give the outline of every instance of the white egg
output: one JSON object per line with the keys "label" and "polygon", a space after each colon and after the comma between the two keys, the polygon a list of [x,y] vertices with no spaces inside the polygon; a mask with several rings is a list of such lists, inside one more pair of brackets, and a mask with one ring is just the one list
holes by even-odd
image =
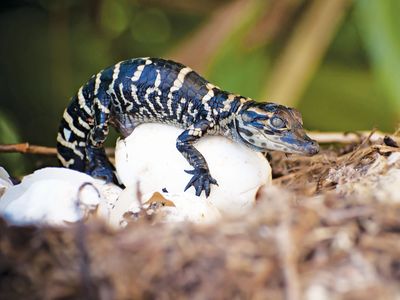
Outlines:
{"label": "white egg", "polygon": [[[117,141],[116,150],[116,168],[120,179],[127,186],[132,186],[138,183],[142,194],[147,194],[166,189],[170,194],[181,195],[185,194],[189,198],[195,195],[194,188],[189,188],[186,192],[182,192],[192,176],[183,171],[193,169],[176,148],[176,140],[182,130],[175,127],[159,124],[144,124],[137,127],[129,137]],[[211,185],[211,193],[207,200],[223,214],[235,215],[244,213],[255,204],[255,196],[260,187],[271,183],[271,168],[263,155],[221,136],[205,136],[194,145],[204,156],[208,164],[211,174],[217,181],[219,186]],[[203,191],[200,198],[203,202],[206,198]]]}

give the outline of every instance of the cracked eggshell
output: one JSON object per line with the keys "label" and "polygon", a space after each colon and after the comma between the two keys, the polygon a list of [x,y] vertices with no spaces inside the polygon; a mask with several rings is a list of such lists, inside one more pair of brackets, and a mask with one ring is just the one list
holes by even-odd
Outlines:
{"label": "cracked eggshell", "polygon": [[[179,193],[177,194],[161,192],[154,192],[142,196],[143,205],[143,209],[147,209],[155,203],[163,204],[155,210],[158,217],[157,221],[168,223],[185,222],[191,222],[201,224],[207,224],[215,222],[220,219],[221,215],[218,209],[214,207],[210,201],[185,193]],[[137,185],[135,184],[124,189],[118,198],[110,212],[109,219],[109,224],[115,227],[122,227],[127,223],[124,219],[124,214],[130,212],[135,213],[139,213],[141,209],[140,201],[137,198]]]}
{"label": "cracked eggshell", "polygon": [[[116,150],[116,168],[120,179],[127,186],[131,186],[139,182],[141,194],[146,194],[165,189],[172,194],[181,194],[192,176],[183,171],[193,169],[176,148],[176,139],[183,130],[172,126],[157,124],[142,124],[135,129],[131,135],[126,138],[117,141]],[[263,155],[221,136],[205,136],[194,145],[204,156],[208,164],[211,174],[217,181],[219,186],[211,185],[211,194],[207,200],[224,214],[233,215],[244,213],[255,204],[255,196],[260,186],[271,184],[271,169],[268,162]],[[194,188],[190,187],[185,193],[189,197],[194,196]],[[206,199],[203,191],[201,198]]]}
{"label": "cracked eggshell", "polygon": [[161,217],[163,222],[171,223],[176,222],[185,222],[187,221],[199,224],[206,224],[213,223],[220,219],[221,215],[218,209],[207,199],[200,199],[196,196],[183,193],[179,193],[175,194],[171,193],[160,193],[161,197],[172,204],[160,208]]}
{"label": "cracked eggshell", "polygon": [[13,186],[13,184],[7,171],[2,167],[0,167],[0,199],[7,189]]}
{"label": "cracked eggshell", "polygon": [[[105,185],[104,181],[95,179],[86,174],[73,170],[62,168],[45,168],[36,171],[32,174],[24,177],[21,183],[10,188],[6,192],[0,200],[0,214],[9,222],[17,225],[30,224],[39,224],[64,225],[69,222],[75,222],[83,218],[89,213],[97,211],[99,204],[105,201],[101,193]],[[103,215],[108,213],[105,209]]]}

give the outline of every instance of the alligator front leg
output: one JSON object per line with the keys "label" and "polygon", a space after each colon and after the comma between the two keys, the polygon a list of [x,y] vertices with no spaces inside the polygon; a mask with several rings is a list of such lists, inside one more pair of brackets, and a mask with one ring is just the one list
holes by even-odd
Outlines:
{"label": "alligator front leg", "polygon": [[90,131],[87,143],[86,151],[87,163],[87,168],[86,172],[91,176],[105,179],[108,182],[113,182],[119,184],[114,172],[115,168],[107,158],[103,145],[109,132],[108,122],[109,124],[110,110],[110,96],[104,92],[97,95],[97,97],[94,101],[94,108],[95,112],[94,117],[94,126]]}
{"label": "alligator front leg", "polygon": [[216,180],[211,176],[207,163],[205,159],[202,155],[193,145],[197,140],[207,133],[207,131],[212,125],[208,120],[202,120],[192,125],[179,136],[177,140],[176,146],[189,163],[195,169],[189,171],[185,170],[185,172],[193,175],[193,176],[185,188],[185,191],[192,186],[195,188],[195,192],[196,196],[200,196],[201,192],[204,190],[207,198],[210,193],[210,184],[214,184],[218,185]]}

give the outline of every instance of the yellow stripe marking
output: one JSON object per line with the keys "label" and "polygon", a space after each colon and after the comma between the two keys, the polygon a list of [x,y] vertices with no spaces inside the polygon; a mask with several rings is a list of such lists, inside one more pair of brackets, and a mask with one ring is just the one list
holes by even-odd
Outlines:
{"label": "yellow stripe marking", "polygon": [[63,116],[64,119],[67,123],[69,127],[75,135],[76,135],[82,138],[85,138],[85,133],[74,126],[76,125],[73,124],[73,120],[72,118],[67,111],[68,110],[65,110]]}
{"label": "yellow stripe marking", "polygon": [[85,96],[84,98],[83,91],[83,87],[80,87],[79,91],[78,92],[78,101],[80,108],[81,108],[89,115],[91,115],[91,109],[87,106]]}

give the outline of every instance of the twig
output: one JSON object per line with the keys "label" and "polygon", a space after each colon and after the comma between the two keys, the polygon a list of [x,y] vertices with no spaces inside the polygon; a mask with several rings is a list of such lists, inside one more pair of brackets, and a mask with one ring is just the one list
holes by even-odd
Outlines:
{"label": "twig", "polygon": [[324,144],[337,143],[344,144],[359,143],[363,140],[369,137],[369,141],[373,143],[378,141],[386,136],[390,136],[394,140],[398,142],[399,138],[382,132],[376,131],[371,131],[349,132],[324,132],[312,131],[307,133],[311,138],[318,141],[319,143]]}
{"label": "twig", "polygon": [[0,145],[0,153],[28,153],[33,154],[52,155],[56,155],[57,153],[56,149],[52,147],[48,147],[35,145],[30,145],[27,141],[26,143],[14,144],[6,144]]}
{"label": "twig", "polygon": [[286,212],[285,219],[278,227],[276,233],[276,239],[280,255],[280,259],[282,267],[285,284],[285,299],[290,300],[295,300],[300,299],[301,292],[300,291],[300,280],[297,265],[298,254],[293,240],[292,231],[290,227],[288,217],[289,219],[288,212]]}
{"label": "twig", "polygon": [[[33,154],[46,155],[55,156],[57,153],[57,149],[54,147],[49,147],[37,145],[33,145],[27,142],[26,143],[12,144],[0,144],[0,153],[16,153]],[[115,151],[114,148],[106,148],[106,154],[110,156],[114,156]]]}

